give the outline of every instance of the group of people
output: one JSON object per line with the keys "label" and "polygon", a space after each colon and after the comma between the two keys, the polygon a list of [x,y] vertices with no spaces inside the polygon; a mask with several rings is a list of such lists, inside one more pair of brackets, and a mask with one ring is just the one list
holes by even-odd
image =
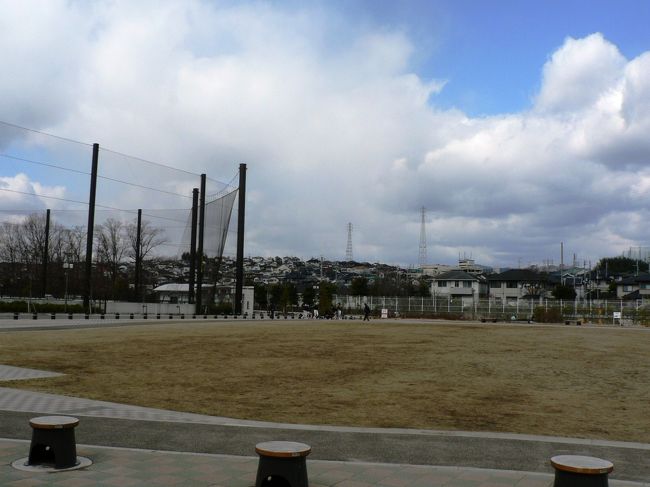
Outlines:
{"label": "group of people", "polygon": [[[324,318],[329,319],[335,319],[339,320],[343,319],[343,310],[340,303],[332,307],[332,309],[324,314]],[[364,316],[363,321],[370,321],[371,310],[367,303],[364,303]],[[308,314],[311,318],[318,319],[319,317],[319,312],[317,307],[314,307],[311,312],[306,310]],[[275,311],[275,307],[272,303],[268,309],[271,319],[274,319]]]}

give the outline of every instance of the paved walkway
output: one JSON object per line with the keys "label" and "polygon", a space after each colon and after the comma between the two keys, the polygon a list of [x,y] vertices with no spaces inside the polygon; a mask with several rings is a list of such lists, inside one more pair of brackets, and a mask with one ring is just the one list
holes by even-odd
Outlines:
{"label": "paved walkway", "polygon": [[[29,445],[27,441],[0,440],[0,483],[4,486],[141,486],[165,486],[169,485],[194,486],[250,487],[254,485],[257,463],[257,458],[249,456],[236,456],[180,453],[78,445],[78,455],[92,459],[93,463],[90,467],[76,471],[38,474],[20,471],[9,466],[11,462],[26,455]],[[353,462],[323,461],[308,459],[308,473],[311,487],[416,487],[435,486],[464,487],[548,487],[552,485],[552,476],[547,474],[450,467],[439,467]],[[612,482],[612,486],[621,487],[642,485],[623,482]]]}
{"label": "paved walkway", "polygon": [[[486,435],[418,430],[392,430],[303,426],[253,422],[167,411],[4,388],[0,388],[0,485],[32,486],[49,485],[73,486],[108,485],[179,485],[247,487],[253,486],[257,462],[253,449],[257,442],[272,439],[290,439],[307,442],[315,448],[308,462],[311,487],[415,487],[434,486],[469,487],[551,487],[553,474],[547,460],[552,453],[574,452],[594,454],[594,448],[607,449],[611,453],[621,450],[624,456],[642,454],[636,461],[649,463],[650,445],[590,442],[586,445],[574,439],[553,439],[515,435]],[[78,454],[92,459],[94,465],[78,471],[40,474],[19,471],[9,466],[12,462],[27,455],[30,432],[28,420],[35,414],[71,414],[82,418],[77,430]],[[467,465],[489,455],[494,448],[511,456],[506,463],[525,458],[531,453],[539,459],[538,472],[520,471],[502,465],[499,469],[477,468]],[[612,487],[650,487],[650,483],[611,480]],[[197,453],[205,451],[234,453],[232,455]],[[119,445],[136,446],[140,448],[115,448]],[[429,466],[433,464],[460,465],[466,466]],[[617,466],[625,461],[613,460]]]}

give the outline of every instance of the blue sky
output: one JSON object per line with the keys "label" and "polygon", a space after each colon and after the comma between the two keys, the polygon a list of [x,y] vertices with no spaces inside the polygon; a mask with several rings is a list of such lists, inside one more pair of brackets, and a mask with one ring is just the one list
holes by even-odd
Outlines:
{"label": "blue sky", "polygon": [[[558,260],[561,241],[567,254],[595,262],[599,257],[619,254],[632,246],[650,246],[650,150],[650,1],[382,1],[328,0],[299,1],[126,0],[81,2],[0,0],[0,50],[7,75],[0,78],[0,120],[86,142],[229,182],[240,162],[248,163],[247,254],[344,257],[348,222],[354,223],[353,251],[357,259],[413,265],[419,257],[420,207],[426,207],[429,261],[448,264],[464,253],[493,266]],[[85,199],[87,188],[47,169],[6,161],[0,165],[0,187],[73,199]],[[106,156],[102,171],[185,194],[194,183]],[[57,162],[67,148],[56,151],[9,131],[0,132],[0,148]],[[104,205],[126,209],[155,206],[159,201],[132,189],[122,192],[112,189],[100,193]],[[37,197],[9,198],[0,191],[0,205],[13,208],[59,204]],[[88,172],[86,155],[74,163]]]}
{"label": "blue sky", "polygon": [[394,1],[350,0],[338,0],[324,3],[336,5],[341,11],[366,22],[403,30],[410,35],[417,47],[413,67],[418,74],[426,78],[441,78],[449,81],[444,90],[432,102],[444,108],[456,107],[473,116],[507,113],[526,109],[531,106],[531,99],[539,89],[541,69],[550,54],[562,45],[566,37],[580,38],[599,31],[617,46],[626,57],[632,58],[647,50],[650,40],[650,2],[642,0],[547,0],[543,1],[517,0],[484,1],[476,0],[398,0]]}

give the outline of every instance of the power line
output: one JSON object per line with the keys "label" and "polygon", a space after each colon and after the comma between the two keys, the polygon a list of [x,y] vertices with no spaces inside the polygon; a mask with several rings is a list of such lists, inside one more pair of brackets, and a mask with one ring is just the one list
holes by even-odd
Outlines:
{"label": "power line", "polygon": [[[8,189],[4,188],[0,188],[0,192],[1,191],[32,196],[41,198],[50,199],[84,205],[88,206],[87,202],[51,196]],[[104,209],[137,214],[137,210],[131,209],[126,209],[113,207],[105,205],[96,204],[95,207]],[[183,220],[178,220],[152,215],[146,215],[150,217],[162,219],[183,223]],[[160,209],[160,211],[167,211],[164,209]]]}
{"label": "power line", "polygon": [[[36,165],[58,169],[84,175],[89,176],[90,173],[49,163],[37,161],[10,155],[4,153],[0,153],[0,157],[3,157]],[[172,192],[125,181],[105,176],[98,175],[97,178],[131,186],[167,194],[191,199],[191,196]]]}
{"label": "power line", "polygon": [[177,168],[160,163],[147,160],[139,157],[133,156],[109,149],[100,146],[100,151],[107,152],[124,157],[137,160],[141,162],[176,171],[184,173],[189,175],[196,176],[200,177],[200,174],[195,173],[182,169]]}
{"label": "power line", "polygon": [[104,176],[96,176],[100,179],[108,180],[114,182],[120,183],[131,186],[154,191],[170,195],[191,199],[192,197],[190,196],[159,189],[137,184],[124,181]]}
{"label": "power line", "polygon": [[20,161],[42,166],[68,171],[84,175],[90,175],[90,173],[83,171],[65,167],[49,163],[41,162],[19,157],[3,153],[0,153],[0,157],[2,157]]}
{"label": "power line", "polygon": [[63,198],[38,194],[3,188],[0,188],[0,192],[1,191],[20,194],[31,196],[37,196],[37,197],[50,199],[67,202],[86,205],[89,203],[80,201]]}
{"label": "power line", "polygon": [[0,124],[11,127],[16,128],[51,137],[61,140],[78,144],[92,147],[92,144],[60,136],[29,128],[18,125],[8,122],[0,120]]}
{"label": "power line", "polygon": [[143,213],[143,216],[147,216],[148,217],[153,218],[180,223],[187,223],[183,220],[181,220],[164,217],[148,214]]}

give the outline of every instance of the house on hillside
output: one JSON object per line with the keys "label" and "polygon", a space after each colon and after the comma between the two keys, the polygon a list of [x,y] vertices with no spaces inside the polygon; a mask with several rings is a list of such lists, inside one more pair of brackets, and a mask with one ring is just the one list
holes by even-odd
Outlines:
{"label": "house on hillside", "polygon": [[489,284],[489,297],[505,300],[522,298],[531,299],[535,299],[546,296],[548,285],[546,275],[527,269],[512,269],[500,273],[487,276],[487,280]]}
{"label": "house on hillside", "polygon": [[650,273],[644,272],[637,275],[624,278],[616,282],[616,294],[618,299],[633,300],[646,299],[650,299]]}
{"label": "house on hillside", "polygon": [[445,298],[448,297],[453,299],[460,298],[465,302],[472,302],[487,293],[487,282],[485,277],[458,270],[452,270],[440,274],[434,277],[431,283],[431,291],[432,295]]}

